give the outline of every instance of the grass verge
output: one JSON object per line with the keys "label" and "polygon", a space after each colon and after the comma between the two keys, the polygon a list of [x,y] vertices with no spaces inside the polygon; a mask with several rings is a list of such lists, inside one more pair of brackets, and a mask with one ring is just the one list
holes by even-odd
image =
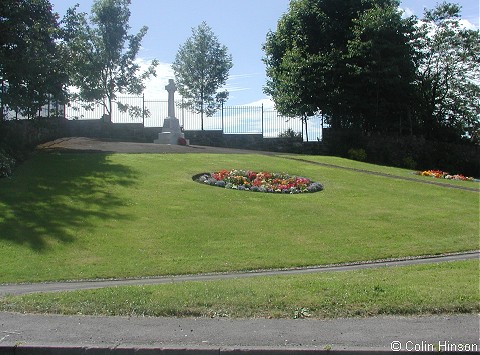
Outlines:
{"label": "grass verge", "polygon": [[32,294],[20,296],[10,296],[0,300],[0,308],[5,311],[44,313],[123,316],[230,317],[301,318],[306,317],[323,318],[386,315],[411,315],[445,313],[471,313],[480,311],[480,298],[478,286],[478,260],[434,264],[289,276],[261,277],[255,278],[147,286],[135,286],[46,294]]}

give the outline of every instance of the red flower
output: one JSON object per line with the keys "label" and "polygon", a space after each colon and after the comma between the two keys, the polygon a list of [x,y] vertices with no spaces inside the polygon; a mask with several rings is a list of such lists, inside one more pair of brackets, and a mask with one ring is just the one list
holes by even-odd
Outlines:
{"label": "red flower", "polygon": [[248,171],[247,174],[248,180],[251,181],[255,180],[257,176],[257,173],[252,171]]}

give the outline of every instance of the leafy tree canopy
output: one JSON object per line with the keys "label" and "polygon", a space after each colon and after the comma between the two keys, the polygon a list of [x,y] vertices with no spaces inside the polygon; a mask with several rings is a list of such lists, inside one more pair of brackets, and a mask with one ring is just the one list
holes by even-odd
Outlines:
{"label": "leafy tree canopy", "polygon": [[2,0],[0,4],[0,76],[2,88],[1,92],[2,118],[6,108],[17,111],[28,117],[34,117],[40,107],[50,100],[64,100],[66,76],[62,58],[57,43],[61,35],[56,14],[52,12],[52,6],[48,0]]}
{"label": "leafy tree canopy", "polygon": [[[102,104],[110,117],[112,110],[112,103],[116,98],[118,93],[140,95],[144,89],[144,80],[151,76],[156,76],[155,68],[158,64],[158,60],[153,60],[145,72],[139,73],[140,65],[135,60],[139,51],[142,39],[146,35],[148,28],[144,25],[137,34],[129,34],[130,0],[95,0],[91,10],[90,22],[87,18],[87,13],[77,13],[76,7],[69,9],[63,21],[65,37],[65,47],[70,56],[70,84],[77,88],[79,92],[74,92],[72,96],[88,102]],[[119,104],[119,109],[130,110],[130,114],[139,114],[140,108]]]}
{"label": "leafy tree canopy", "polygon": [[175,75],[176,82],[179,92],[184,100],[183,105],[193,111],[201,114],[201,125],[203,131],[203,120],[204,114],[211,116],[220,108],[221,104],[227,100],[228,96],[228,91],[217,91],[227,82],[229,71],[232,67],[232,57],[228,54],[228,50],[226,46],[220,44],[217,38],[210,27],[204,22],[196,28],[192,29],[192,35],[180,48],[172,65]]}
{"label": "leafy tree canopy", "polygon": [[367,131],[391,129],[392,125],[386,121],[394,118],[385,114],[393,108],[401,114],[409,98],[405,95],[396,95],[394,91],[405,91],[415,71],[410,56],[413,27],[410,19],[403,19],[398,11],[398,1],[392,0],[292,0],[289,11],[280,18],[276,31],[268,33],[264,47],[266,68],[268,79],[264,92],[272,96],[278,110],[284,115],[305,117],[319,111],[324,114],[328,123],[333,127],[355,127]]}
{"label": "leafy tree canopy", "polygon": [[461,8],[457,5],[444,2],[433,9],[425,11],[424,18],[419,23],[419,36],[416,43],[420,60],[417,70],[417,82],[418,98],[416,110],[421,133],[427,137],[450,141],[466,138],[473,142],[480,143],[480,31],[468,29],[460,24],[460,12]]}
{"label": "leafy tree canopy", "polygon": [[347,53],[345,57],[348,81],[345,86],[345,99],[349,106],[352,116],[356,118],[354,122],[363,132],[396,133],[400,134],[409,127],[408,120],[408,109],[412,104],[414,98],[413,91],[413,84],[415,77],[414,48],[411,41],[415,39],[415,22],[413,18],[402,19],[402,15],[398,10],[398,3],[393,1],[388,3],[374,2],[372,7],[359,14],[357,18],[352,21],[352,37],[347,44]]}

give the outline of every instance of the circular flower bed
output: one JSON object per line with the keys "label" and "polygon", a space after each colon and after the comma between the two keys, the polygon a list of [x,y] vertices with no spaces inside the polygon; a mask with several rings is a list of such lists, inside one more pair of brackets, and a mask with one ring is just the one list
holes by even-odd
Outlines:
{"label": "circular flower bed", "polygon": [[314,182],[307,178],[298,176],[293,176],[283,173],[257,172],[246,170],[235,170],[221,170],[217,172],[209,173],[203,173],[193,176],[193,180],[197,182],[224,188],[256,192],[275,193],[287,193],[291,194],[316,192],[324,189],[323,185],[317,182]]}

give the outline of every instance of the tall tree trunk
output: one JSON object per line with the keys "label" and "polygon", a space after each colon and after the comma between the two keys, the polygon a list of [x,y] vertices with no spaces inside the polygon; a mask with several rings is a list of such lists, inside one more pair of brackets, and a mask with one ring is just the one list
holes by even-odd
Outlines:
{"label": "tall tree trunk", "polygon": [[203,132],[204,128],[204,99],[204,95],[203,90],[202,88],[201,97],[201,129]]}

